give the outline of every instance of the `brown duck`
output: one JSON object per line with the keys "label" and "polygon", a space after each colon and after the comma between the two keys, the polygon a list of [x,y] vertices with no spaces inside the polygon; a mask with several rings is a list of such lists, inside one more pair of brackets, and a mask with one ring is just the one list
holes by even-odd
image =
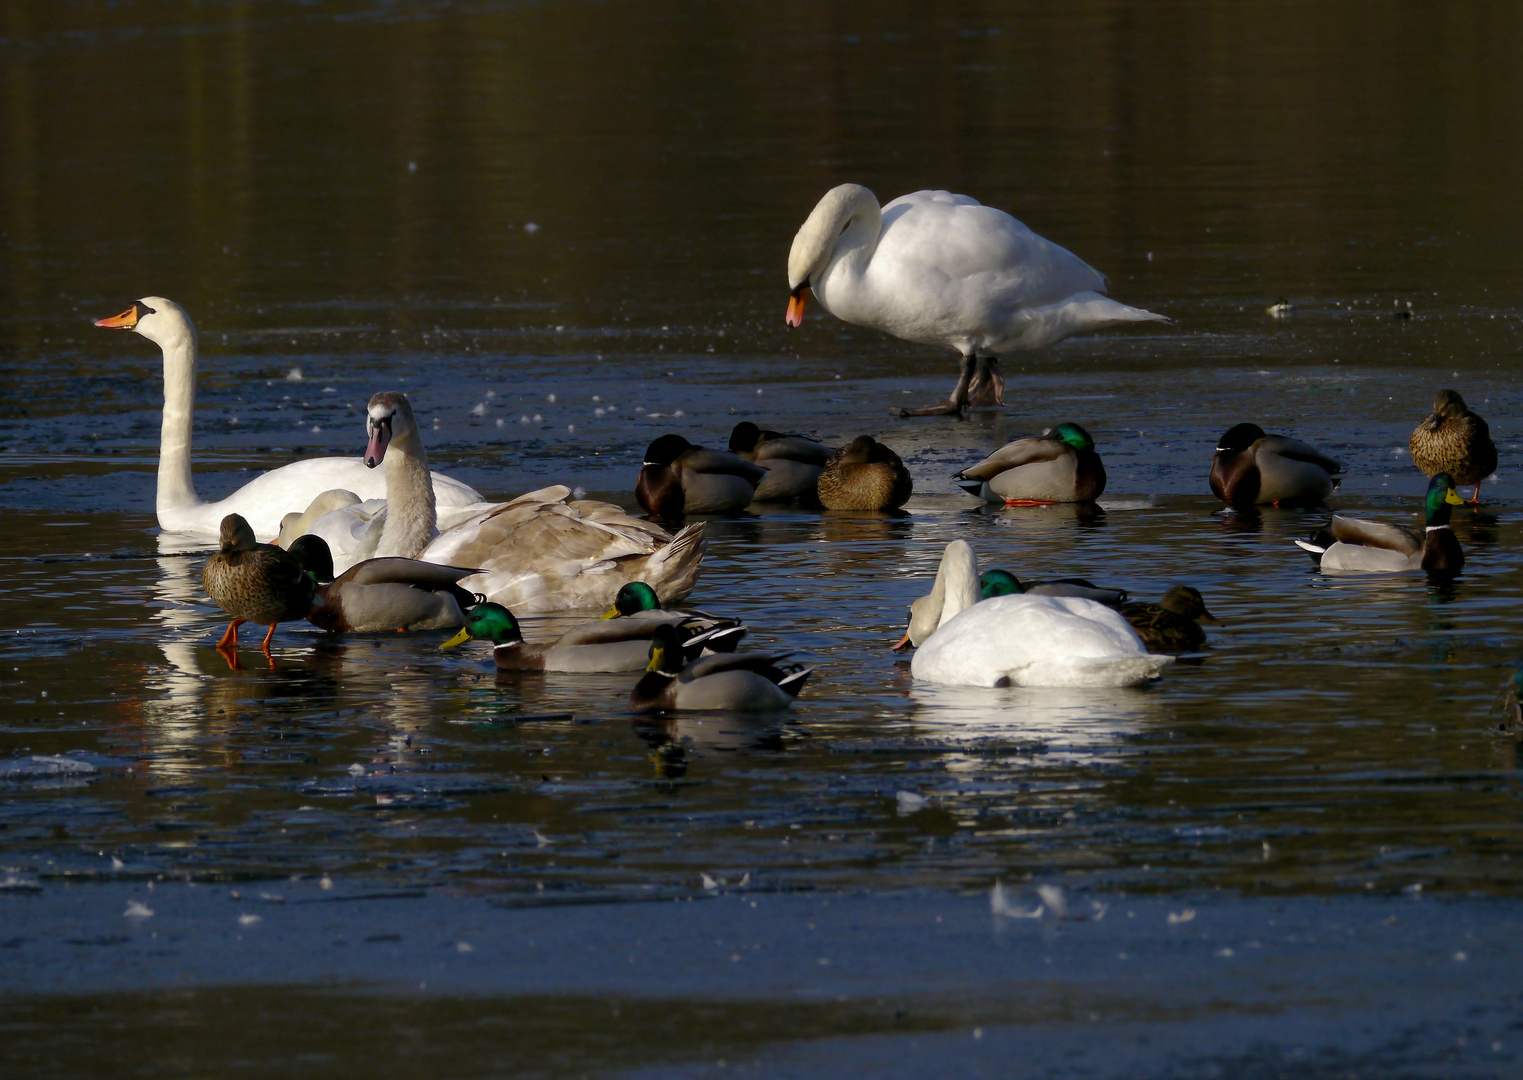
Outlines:
{"label": "brown duck", "polygon": [[1143,640],[1149,652],[1172,654],[1197,651],[1206,645],[1206,635],[1200,623],[1222,624],[1208,612],[1198,590],[1190,586],[1176,585],[1166,591],[1159,603],[1131,602],[1121,605],[1120,611]]}
{"label": "brown duck", "polygon": [[826,509],[880,511],[900,508],[908,499],[913,489],[910,474],[895,451],[863,434],[831,456],[818,480],[818,498]]}
{"label": "brown duck", "polygon": [[1449,473],[1456,486],[1476,486],[1471,503],[1479,503],[1479,483],[1495,471],[1498,461],[1497,450],[1490,436],[1487,422],[1477,414],[1469,410],[1460,394],[1452,389],[1444,389],[1435,396],[1433,412],[1412,431],[1409,446],[1414,463],[1430,478],[1439,473]]}
{"label": "brown duck", "polygon": [[217,647],[233,664],[240,626],[247,621],[270,626],[261,646],[267,657],[275,626],[280,622],[304,619],[310,611],[316,584],[292,555],[273,545],[257,543],[252,528],[240,514],[229,514],[222,519],[220,529],[220,550],[207,561],[202,574],[203,589],[216,604],[233,617]]}

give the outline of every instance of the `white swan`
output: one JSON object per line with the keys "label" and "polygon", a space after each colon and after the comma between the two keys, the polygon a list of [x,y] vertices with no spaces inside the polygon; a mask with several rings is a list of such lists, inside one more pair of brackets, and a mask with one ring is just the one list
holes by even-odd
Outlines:
{"label": "white swan", "polygon": [[910,668],[915,679],[931,682],[984,686],[1103,687],[1132,685],[1156,678],[1173,657],[1150,654],[1125,618],[1112,609],[1089,599],[1025,594],[1002,596],[980,601],[978,562],[969,543],[958,540],[947,546],[931,594],[914,601],[909,629],[898,647],[918,646]]}
{"label": "white swan", "polygon": [[[304,509],[321,492],[338,488],[354,491],[361,499],[384,496],[384,481],[370,472],[358,458],[327,457],[303,460],[263,473],[226,498],[210,503],[202,501],[195,491],[191,468],[191,448],[197,360],[197,332],[189,317],[178,304],[158,296],[140,298],[119,315],[95,321],[98,327],[132,330],[161,347],[164,364],[164,399],[156,505],[161,530],[217,539],[222,518],[234,512],[243,516],[260,538],[273,538],[279,531],[283,514]],[[475,489],[446,476],[434,473],[433,480],[441,504],[462,505],[481,501]]]}
{"label": "white swan", "polygon": [[945,191],[920,191],[899,197],[881,209],[873,193],[859,184],[843,184],[826,193],[794,237],[788,260],[790,299],[785,318],[789,326],[801,326],[807,296],[811,290],[826,310],[846,322],[876,328],[910,341],[954,348],[963,356],[958,383],[947,400],[925,408],[891,410],[900,415],[958,414],[965,406],[1001,406],[1003,383],[997,369],[997,358],[1012,349],[1038,349],[1070,336],[1126,322],[1167,321],[1166,317],[1105,298],[1106,278],[1069,251],[1041,237],[1007,213]]}
{"label": "white swan", "polygon": [[329,541],[337,573],[368,557],[400,556],[449,565],[480,567],[483,572],[461,579],[460,586],[519,613],[609,607],[622,585],[635,580],[647,582],[666,602],[675,603],[691,592],[704,551],[702,522],[687,526],[674,537],[656,524],[631,516],[613,504],[572,498],[569,488],[555,485],[500,504],[478,503],[464,521],[438,533],[434,494],[427,481],[427,455],[406,395],[394,392],[374,394],[368,405],[366,464],[384,466],[386,505],[380,514],[370,514],[363,505],[342,507],[316,518],[309,531]]}

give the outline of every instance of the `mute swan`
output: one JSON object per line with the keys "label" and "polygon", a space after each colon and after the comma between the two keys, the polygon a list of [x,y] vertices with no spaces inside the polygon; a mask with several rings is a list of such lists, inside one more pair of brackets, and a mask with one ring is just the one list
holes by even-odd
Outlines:
{"label": "mute swan", "polygon": [[1426,531],[1421,536],[1406,528],[1356,519],[1334,513],[1328,525],[1308,541],[1296,540],[1296,544],[1311,555],[1324,572],[1377,573],[1422,570],[1432,575],[1452,576],[1461,573],[1465,556],[1450,526],[1451,505],[1464,505],[1448,473],[1437,473],[1430,481],[1425,500]]}
{"label": "mute swan", "polygon": [[1457,486],[1475,485],[1475,493],[1470,502],[1478,504],[1480,483],[1497,469],[1498,455],[1486,421],[1467,407],[1458,391],[1447,389],[1436,394],[1433,411],[1411,434],[1409,448],[1415,464],[1429,477],[1441,472],[1450,474]]}
{"label": "mute swan", "polygon": [[805,437],[761,429],[754,422],[742,421],[732,431],[728,446],[730,452],[767,468],[768,472],[756,489],[754,501],[784,501],[794,499],[813,499],[817,497],[817,481],[822,470],[835,450]]}
{"label": "mute swan", "polygon": [[733,453],[713,450],[691,444],[679,434],[668,434],[655,439],[647,449],[635,489],[636,499],[648,513],[665,518],[678,518],[687,513],[722,513],[741,510],[751,503],[768,470]]}
{"label": "mute swan", "polygon": [[1214,454],[1209,480],[1212,492],[1230,506],[1318,504],[1340,485],[1341,464],[1311,446],[1289,437],[1268,435],[1255,423],[1239,423],[1224,433]]}
{"label": "mute swan", "polygon": [[[500,504],[483,504],[472,516],[440,533],[424,447],[407,397],[399,392],[379,392],[367,406],[367,465],[384,466],[386,513],[346,535],[363,541],[361,548],[334,553],[335,566],[348,566],[363,558],[397,556],[450,565],[480,567],[481,572],[460,580],[460,587],[513,610],[538,612],[608,606],[625,582],[646,581],[673,602],[691,592],[704,552],[702,522],[685,527],[675,537],[654,523],[632,517],[614,504],[572,498],[570,489],[555,485]],[[311,529],[330,543],[355,523],[352,506],[320,517]]]}
{"label": "mute swan", "polygon": [[1106,278],[1065,249],[1036,234],[1009,214],[947,191],[917,191],[881,207],[872,192],[858,184],[843,184],[826,193],[794,237],[788,260],[790,298],[785,319],[789,326],[801,326],[807,297],[811,290],[826,310],[848,323],[872,327],[911,341],[954,348],[962,355],[959,380],[947,400],[924,408],[890,410],[901,416],[956,415],[964,408],[1002,405],[1003,380],[997,370],[998,357],[1013,349],[1036,349],[1072,336],[1127,322],[1167,321],[1165,317],[1105,298]]}
{"label": "mute swan", "polygon": [[[176,302],[152,295],[138,300],[117,316],[96,320],[96,327],[131,330],[160,346],[164,364],[164,402],[156,501],[157,518],[162,531],[209,537],[218,537],[222,519],[231,512],[243,516],[258,536],[274,537],[279,533],[282,515],[306,507],[317,495],[330,489],[349,489],[364,499],[384,495],[384,484],[356,458],[325,457],[300,461],[263,473],[226,498],[212,503],[203,502],[195,491],[191,467],[191,449],[197,361],[197,333],[188,315]],[[478,502],[482,497],[467,485],[437,473],[432,477],[441,503],[452,505]]]}
{"label": "mute swan", "polygon": [[1008,443],[978,463],[955,474],[953,480],[969,494],[993,503],[1016,506],[1095,501],[1104,492],[1106,472],[1089,433],[1077,423],[1062,423],[1038,437],[1020,438]]}
{"label": "mute swan", "polygon": [[831,510],[883,511],[898,509],[909,499],[913,491],[912,478],[894,450],[864,434],[836,452],[828,461],[817,482],[817,493],[822,506]]}
{"label": "mute swan", "polygon": [[636,713],[684,710],[772,711],[789,707],[813,670],[787,660],[788,654],[745,653],[715,654],[685,664],[678,629],[667,624],[658,627],[651,643],[646,673],[631,691],[629,709]]}
{"label": "mute swan", "polygon": [[1139,636],[1119,613],[1090,599],[1022,594],[979,600],[980,584],[975,553],[966,541],[952,541],[944,553],[932,593],[915,601],[906,641],[918,647],[911,664],[912,676],[923,681],[984,686],[1004,685],[1090,687],[1134,685],[1155,678],[1174,658],[1147,653]]}
{"label": "mute swan", "polygon": [[261,646],[267,658],[276,624],[304,618],[310,608],[316,584],[292,555],[275,546],[257,543],[247,520],[235,513],[226,515],[220,525],[220,549],[207,560],[202,573],[203,589],[216,604],[233,617],[217,648],[235,668],[239,626],[248,621],[270,626]]}

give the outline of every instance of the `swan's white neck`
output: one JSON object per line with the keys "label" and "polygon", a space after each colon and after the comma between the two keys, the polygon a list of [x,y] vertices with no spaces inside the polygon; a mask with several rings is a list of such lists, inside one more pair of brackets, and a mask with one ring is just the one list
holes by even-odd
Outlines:
{"label": "swan's white neck", "polygon": [[976,555],[968,542],[959,540],[949,544],[941,561],[932,592],[911,604],[912,616],[909,631],[911,643],[917,647],[937,629],[961,612],[977,603],[980,598],[980,585]]}
{"label": "swan's white neck", "polygon": [[191,462],[191,448],[197,367],[197,336],[194,327],[186,321],[173,327],[168,336],[160,342],[164,365],[164,400],[156,500],[156,511],[162,523],[166,514],[202,505],[193,485]]}
{"label": "swan's white neck", "polygon": [[386,520],[375,557],[398,556],[416,559],[437,533],[436,500],[422,440],[415,428],[400,437],[394,437],[387,447],[383,461],[387,488]]}
{"label": "swan's white neck", "polygon": [[839,316],[828,299],[833,293],[837,302],[850,298],[842,296],[844,290],[855,290],[860,288],[881,237],[882,221],[881,209],[875,200],[864,198],[854,202],[844,231],[836,239],[825,267],[815,278],[815,291],[822,304]]}

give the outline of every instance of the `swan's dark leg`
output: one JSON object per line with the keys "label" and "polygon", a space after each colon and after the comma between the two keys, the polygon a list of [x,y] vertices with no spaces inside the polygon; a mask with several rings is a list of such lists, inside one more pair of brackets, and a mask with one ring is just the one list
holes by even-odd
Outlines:
{"label": "swan's dark leg", "polygon": [[889,411],[896,416],[903,417],[943,415],[959,416],[967,404],[969,387],[972,380],[976,361],[972,354],[962,356],[959,379],[951,395],[943,401],[929,406],[910,409],[892,406]]}
{"label": "swan's dark leg", "polygon": [[976,358],[975,371],[969,389],[968,404],[970,408],[1003,408],[1003,397],[1004,381],[998,370],[998,358],[993,356],[981,356]]}

